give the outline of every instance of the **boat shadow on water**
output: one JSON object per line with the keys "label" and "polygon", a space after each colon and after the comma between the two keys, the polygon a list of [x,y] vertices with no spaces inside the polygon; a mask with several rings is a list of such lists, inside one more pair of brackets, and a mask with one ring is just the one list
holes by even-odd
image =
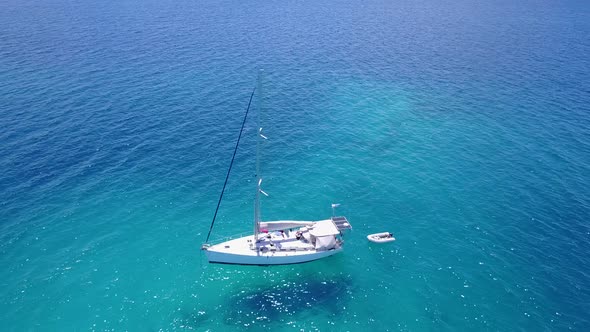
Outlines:
{"label": "boat shadow on water", "polygon": [[267,286],[239,290],[227,298],[224,315],[224,323],[236,327],[262,327],[267,328],[274,325],[294,324],[298,321],[318,315],[335,318],[345,314],[347,305],[353,294],[352,277],[341,275],[330,277],[323,275],[292,278],[275,282]]}

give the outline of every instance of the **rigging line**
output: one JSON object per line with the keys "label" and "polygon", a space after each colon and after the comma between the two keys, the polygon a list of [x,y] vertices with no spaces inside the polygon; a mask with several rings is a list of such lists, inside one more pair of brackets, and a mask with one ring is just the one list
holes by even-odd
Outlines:
{"label": "rigging line", "polygon": [[256,88],[256,86],[252,92],[249,101],[245,114],[241,127],[240,131],[235,147],[233,154],[226,176],[225,180],[219,199],[207,237],[205,243],[207,243],[213,228],[214,224],[222,199],[229,177],[234,161],[242,134],[247,117],[251,104]]}

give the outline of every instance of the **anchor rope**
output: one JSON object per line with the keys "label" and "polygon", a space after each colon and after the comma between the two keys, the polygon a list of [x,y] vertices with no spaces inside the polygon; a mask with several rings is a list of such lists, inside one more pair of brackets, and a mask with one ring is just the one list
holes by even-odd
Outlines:
{"label": "anchor rope", "polygon": [[229,177],[234,161],[242,134],[252,101],[256,88],[256,86],[252,92],[250,97],[246,111],[243,120],[240,131],[234,150],[233,154],[226,176],[220,196],[215,211],[210,227],[205,243],[208,243],[218,212],[224,193]]}

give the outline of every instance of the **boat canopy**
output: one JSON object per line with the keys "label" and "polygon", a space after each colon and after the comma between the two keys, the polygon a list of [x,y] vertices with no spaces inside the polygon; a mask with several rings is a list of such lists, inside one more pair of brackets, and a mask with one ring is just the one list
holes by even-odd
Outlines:
{"label": "boat canopy", "polygon": [[327,220],[323,220],[315,222],[313,226],[314,227],[309,230],[309,233],[313,236],[317,237],[321,237],[341,234],[337,227],[332,220],[328,219]]}
{"label": "boat canopy", "polygon": [[328,250],[333,248],[336,247],[336,238],[332,235],[333,236],[329,236],[317,237],[315,243],[315,249],[318,250]]}

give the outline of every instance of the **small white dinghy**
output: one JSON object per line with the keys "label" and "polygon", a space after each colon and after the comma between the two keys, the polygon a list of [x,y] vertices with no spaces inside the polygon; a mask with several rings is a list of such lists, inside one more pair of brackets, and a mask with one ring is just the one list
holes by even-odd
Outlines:
{"label": "small white dinghy", "polygon": [[395,239],[392,233],[387,232],[383,232],[381,233],[377,233],[368,235],[367,238],[370,241],[376,243],[383,243],[395,241]]}

